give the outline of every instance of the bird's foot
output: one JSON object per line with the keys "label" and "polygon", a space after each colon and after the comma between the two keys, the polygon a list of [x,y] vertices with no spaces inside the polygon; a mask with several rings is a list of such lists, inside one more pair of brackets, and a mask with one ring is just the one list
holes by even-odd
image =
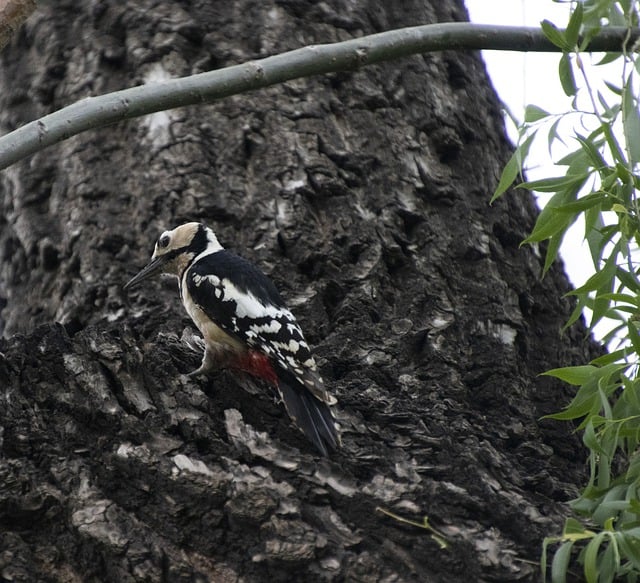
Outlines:
{"label": "bird's foot", "polygon": [[186,327],[183,331],[181,338],[181,341],[188,346],[188,347],[195,352],[199,352],[206,349],[206,345],[202,337],[196,334],[192,328]]}
{"label": "bird's foot", "polygon": [[212,353],[205,349],[201,365],[195,370],[187,374],[187,376],[193,378],[202,375],[204,375],[216,369],[220,368],[214,357]]}

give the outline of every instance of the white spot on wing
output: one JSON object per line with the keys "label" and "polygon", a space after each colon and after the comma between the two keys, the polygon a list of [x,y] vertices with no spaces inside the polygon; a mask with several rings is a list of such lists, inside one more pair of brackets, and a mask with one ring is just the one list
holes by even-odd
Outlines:
{"label": "white spot on wing", "polygon": [[192,275],[192,279],[195,285],[199,287],[203,281],[206,281],[216,288],[220,286],[220,278],[213,274],[204,276],[196,273]]}
{"label": "white spot on wing", "polygon": [[[295,355],[299,351],[301,343],[293,339],[288,342],[273,342],[273,345],[277,348],[283,349],[285,351]],[[306,347],[306,344],[303,345]]]}
{"label": "white spot on wing", "polygon": [[287,308],[280,308],[271,304],[264,303],[249,290],[245,292],[239,290],[229,279],[225,278],[221,280],[221,284],[224,289],[224,296],[223,301],[234,301],[236,304],[236,315],[240,318],[248,317],[253,318],[269,317],[273,319],[279,319],[284,318],[294,323],[295,318]]}
{"label": "white spot on wing", "polygon": [[301,331],[297,323],[293,322],[288,322],[287,325],[288,332],[293,335],[293,334],[297,334],[301,337],[303,336]]}
{"label": "white spot on wing", "polygon": [[250,327],[250,331],[257,333],[255,334],[262,333],[275,334],[282,328],[282,324],[278,320],[273,320],[268,324],[252,324]]}

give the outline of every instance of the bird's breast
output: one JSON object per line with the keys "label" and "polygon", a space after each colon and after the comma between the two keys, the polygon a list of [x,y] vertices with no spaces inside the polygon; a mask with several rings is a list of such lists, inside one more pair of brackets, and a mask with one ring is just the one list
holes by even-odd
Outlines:
{"label": "bird's breast", "polygon": [[181,293],[184,306],[187,312],[196,326],[202,334],[208,349],[212,351],[229,350],[242,353],[246,351],[246,347],[237,339],[230,335],[214,322],[193,299],[184,285],[181,288]]}

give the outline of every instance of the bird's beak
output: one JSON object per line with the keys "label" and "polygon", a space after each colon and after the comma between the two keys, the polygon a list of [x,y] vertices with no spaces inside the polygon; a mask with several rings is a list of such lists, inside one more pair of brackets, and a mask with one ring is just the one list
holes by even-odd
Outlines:
{"label": "bird's beak", "polygon": [[144,280],[159,272],[170,257],[166,255],[162,255],[151,260],[142,270],[123,286],[123,290],[127,291],[128,290]]}

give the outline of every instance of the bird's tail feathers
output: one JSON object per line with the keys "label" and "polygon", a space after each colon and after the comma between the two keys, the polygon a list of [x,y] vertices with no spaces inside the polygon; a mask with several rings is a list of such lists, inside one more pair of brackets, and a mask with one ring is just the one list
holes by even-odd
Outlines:
{"label": "bird's tail feathers", "polygon": [[294,382],[290,383],[285,382],[281,379],[279,389],[283,401],[289,415],[308,438],[324,456],[328,456],[329,450],[336,450],[340,444],[340,436],[330,406],[316,397],[305,387]]}

